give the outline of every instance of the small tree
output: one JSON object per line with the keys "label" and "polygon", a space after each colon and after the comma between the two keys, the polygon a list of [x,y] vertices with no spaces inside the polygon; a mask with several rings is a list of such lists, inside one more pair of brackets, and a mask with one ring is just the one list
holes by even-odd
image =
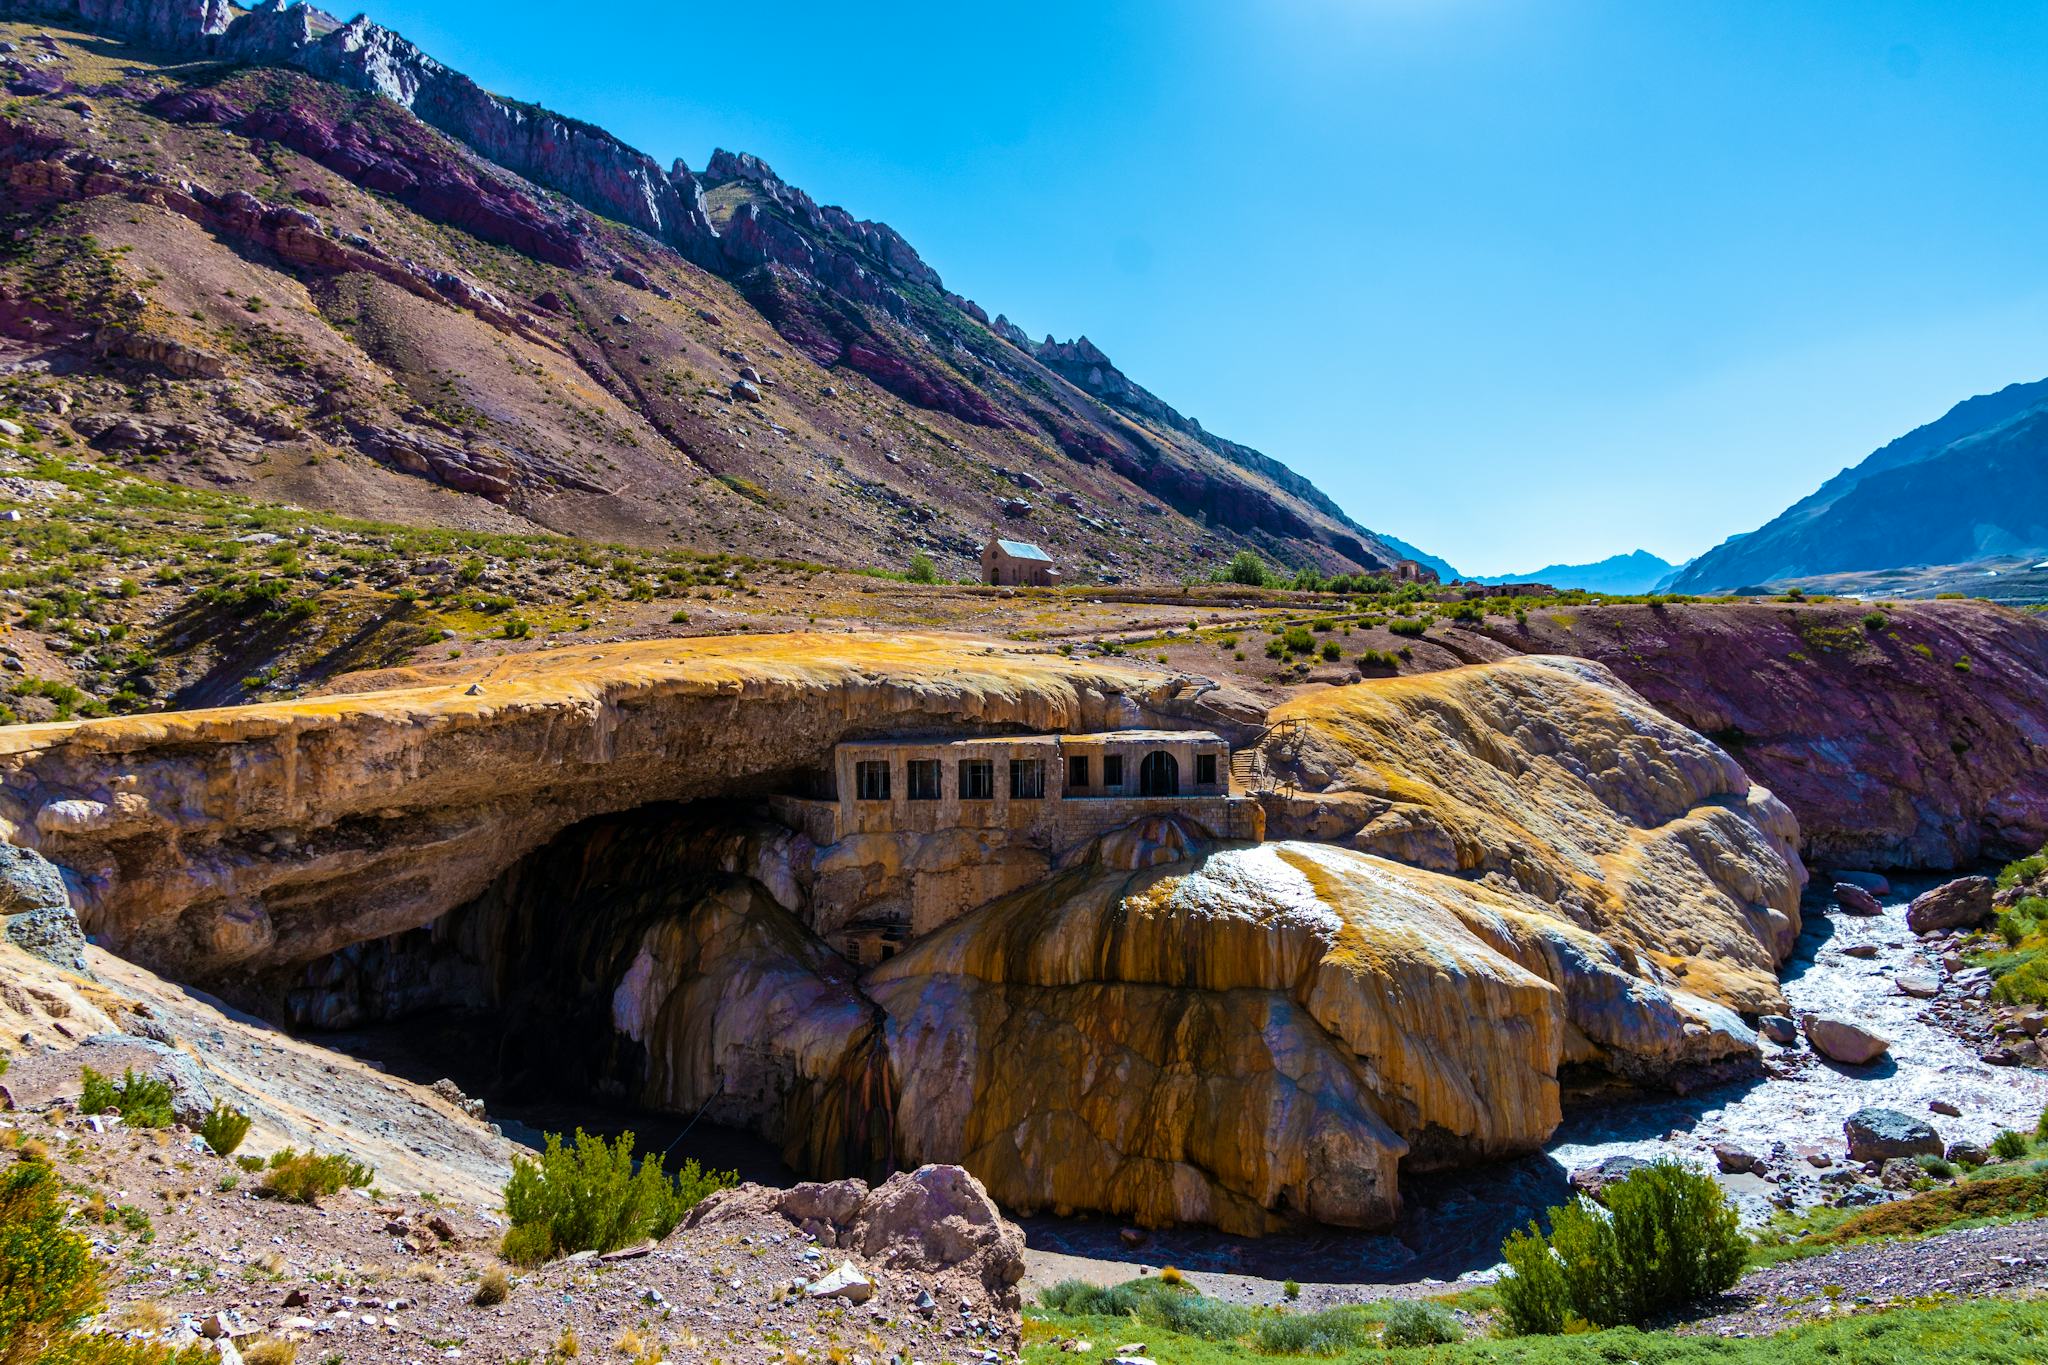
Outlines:
{"label": "small tree", "polygon": [[938,582],[938,573],[934,562],[929,555],[923,552],[912,555],[906,575],[907,581],[919,584],[934,584]]}

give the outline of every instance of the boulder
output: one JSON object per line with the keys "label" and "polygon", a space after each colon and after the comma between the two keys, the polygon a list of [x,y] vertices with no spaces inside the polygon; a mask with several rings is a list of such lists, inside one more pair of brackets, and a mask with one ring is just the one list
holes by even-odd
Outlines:
{"label": "boulder", "polygon": [[1604,1193],[1607,1187],[1652,1164],[1641,1159],[1624,1155],[1615,1155],[1573,1171],[1570,1177],[1570,1185],[1578,1192],[1598,1202],[1604,1202]]}
{"label": "boulder", "polygon": [[[1022,1300],[1016,1287],[1025,1272],[1023,1232],[1004,1217],[979,1180],[959,1166],[925,1165],[872,1188],[860,1180],[799,1184],[783,1191],[749,1183],[712,1194],[691,1210],[683,1225],[686,1230],[774,1214],[788,1219],[828,1246],[857,1254],[868,1263],[915,1278],[936,1277],[962,1288],[977,1288],[1005,1312],[1016,1313]],[[865,1276],[844,1264],[834,1275]],[[836,1294],[860,1302],[853,1288]]]}
{"label": "boulder", "polygon": [[1923,1121],[1896,1110],[1878,1107],[1866,1107],[1855,1112],[1844,1123],[1850,1158],[1858,1162],[1884,1161],[1925,1155],[1940,1156],[1944,1150],[1943,1140],[1934,1128]]}
{"label": "boulder", "polygon": [[1764,1158],[1755,1153],[1734,1145],[1725,1143],[1715,1145],[1712,1150],[1719,1168],[1725,1174],[1760,1174],[1768,1165]]}
{"label": "boulder", "polygon": [[42,960],[82,975],[88,972],[84,958],[85,939],[59,869],[35,851],[0,843],[0,937]]}
{"label": "boulder", "polygon": [[1944,1099],[1935,1099],[1929,1103],[1930,1112],[1951,1117],[1959,1117],[1962,1111],[1954,1102]]}
{"label": "boulder", "polygon": [[1883,896],[1891,893],[1891,883],[1883,874],[1858,870],[1837,870],[1830,875],[1837,885],[1845,883],[1863,890],[1875,896]]}
{"label": "boulder", "polygon": [[762,401],[762,393],[756,385],[744,379],[736,379],[729,388],[734,399],[755,404]]}
{"label": "boulder", "polygon": [[1792,1018],[1782,1015],[1773,1014],[1760,1017],[1758,1024],[1758,1031],[1775,1043],[1788,1046],[1796,1043],[1798,1036],[1798,1025]]}
{"label": "boulder", "polygon": [[1894,979],[1894,984],[1901,993],[1920,999],[1934,998],[1939,994],[1940,980],[1933,972],[1920,969],[1912,969],[1899,973]]}
{"label": "boulder", "polygon": [[1846,882],[1838,882],[1833,887],[1832,894],[1836,905],[1846,913],[1861,916],[1877,916],[1882,914],[1883,908],[1876,896],[1862,886]]}
{"label": "boulder", "polygon": [[1827,1058],[1846,1065],[1859,1066],[1870,1064],[1885,1054],[1889,1046],[1888,1040],[1858,1025],[1845,1020],[1812,1014],[1802,1022],[1805,1036],[1814,1049]]}
{"label": "boulder", "polygon": [[1989,877],[1973,876],[1954,880],[1914,898],[1907,910],[1907,926],[1918,934],[1950,929],[1974,927],[1989,919],[1993,913],[1994,884]]}
{"label": "boulder", "polygon": [[1945,1158],[1953,1163],[1979,1166],[1987,1164],[1991,1158],[1988,1148],[1983,1144],[1967,1140],[1960,1140],[1949,1143],[1944,1153]]}
{"label": "boulder", "polygon": [[1858,943],[1848,946],[1843,950],[1844,956],[1854,959],[1868,960],[1876,957],[1880,950],[1879,945],[1872,943]]}

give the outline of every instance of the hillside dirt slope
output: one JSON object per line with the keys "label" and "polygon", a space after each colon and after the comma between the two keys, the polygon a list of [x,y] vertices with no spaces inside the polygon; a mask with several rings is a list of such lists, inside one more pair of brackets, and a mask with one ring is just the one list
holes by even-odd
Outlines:
{"label": "hillside dirt slope", "polygon": [[[188,482],[234,486],[266,499],[420,524],[512,531],[546,528],[654,547],[682,545],[900,569],[921,550],[951,574],[968,572],[989,529],[1043,544],[1073,579],[1108,582],[1205,572],[1239,546],[1336,570],[1389,568],[1399,557],[1279,462],[1214,437],[1129,381],[1088,344],[1033,343],[952,293],[896,233],[812,202],[755,159],[721,154],[688,187],[690,237],[668,222],[638,222],[631,202],[599,189],[648,170],[599,132],[564,122],[559,156],[503,145],[517,110],[462,83],[463,114],[400,82],[419,114],[392,100],[360,59],[382,43],[398,66],[438,80],[450,74],[386,31],[367,26],[355,47],[252,46],[212,59],[207,39],[168,20],[149,48],[35,22],[0,22],[0,78],[14,93],[0,126],[0,410],[45,436]],[[0,17],[66,9],[13,2]],[[109,33],[133,27],[122,12],[99,17]]]}

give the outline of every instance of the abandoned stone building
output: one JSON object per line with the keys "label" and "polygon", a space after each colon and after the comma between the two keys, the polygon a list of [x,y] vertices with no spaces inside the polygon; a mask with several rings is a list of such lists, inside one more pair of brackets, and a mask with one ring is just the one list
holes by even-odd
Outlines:
{"label": "abandoned stone building", "polygon": [[1060,576],[1050,556],[1036,544],[999,538],[991,534],[982,551],[982,566],[984,582],[989,585],[1050,587],[1058,583]]}
{"label": "abandoned stone building", "polygon": [[1172,817],[1199,838],[1214,841],[1257,840],[1263,836],[1264,812],[1257,800],[1231,792],[1230,747],[1210,732],[1135,730],[1083,735],[1040,734],[966,739],[887,739],[843,743],[836,748],[826,791],[809,797],[777,797],[775,812],[814,844],[811,927],[849,959],[866,964],[1002,895],[1043,880],[1106,835],[1154,817]]}

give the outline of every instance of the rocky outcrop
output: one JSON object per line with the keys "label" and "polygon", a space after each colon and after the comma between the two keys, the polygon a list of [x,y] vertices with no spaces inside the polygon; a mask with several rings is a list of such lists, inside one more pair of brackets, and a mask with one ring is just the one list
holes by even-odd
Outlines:
{"label": "rocky outcrop", "polygon": [[32,851],[0,843],[0,939],[52,964],[80,974],[86,971],[84,958],[85,940],[58,867]]}
{"label": "rocky outcrop", "polygon": [[1576,655],[1597,660],[1666,715],[1714,740],[1797,815],[1807,859],[1824,866],[1961,868],[1993,858],[2025,855],[2048,842],[2048,711],[2048,621],[1976,601],[1870,604],[1849,602],[1577,607],[1528,613],[1521,621],[1488,618],[1483,633],[1521,652]]}
{"label": "rocky outcrop", "polygon": [[[1476,880],[1522,899],[1530,908],[1600,937],[1624,953],[1629,969],[1750,1014],[1783,1009],[1775,973],[1799,933],[1799,895],[1806,878],[1797,850],[1798,825],[1772,793],[1752,781],[1725,750],[1670,720],[1620,686],[1607,669],[1577,660],[1544,659],[1471,667],[1332,690],[1277,708],[1274,720],[1301,725],[1301,737],[1281,744],[1276,761],[1300,794],[1270,802],[1269,833],[1344,843],[1358,850]],[[1658,911],[1646,922],[1639,908],[1653,902]]]}
{"label": "rocky outcrop", "polygon": [[889,1272],[934,1282],[952,1299],[963,1289],[1013,1316],[1022,1303],[1017,1287],[1026,1271],[1022,1230],[1004,1217],[981,1182],[959,1166],[925,1165],[896,1174],[873,1189],[860,1180],[799,1184],[781,1191],[748,1184],[712,1194],[688,1214],[684,1231],[747,1220],[765,1214],[780,1215],[822,1245],[851,1253]]}
{"label": "rocky outcrop", "polygon": [[136,959],[199,977],[308,962],[351,944],[426,924],[478,895],[516,859],[584,818],[659,802],[776,791],[822,762],[840,738],[905,731],[1092,730],[1173,718],[1194,689],[1164,674],[935,639],[786,636],[662,641],[514,656],[483,665],[447,665],[353,678],[361,693],[319,700],[0,731],[0,837],[41,851],[75,874],[86,929]]}

